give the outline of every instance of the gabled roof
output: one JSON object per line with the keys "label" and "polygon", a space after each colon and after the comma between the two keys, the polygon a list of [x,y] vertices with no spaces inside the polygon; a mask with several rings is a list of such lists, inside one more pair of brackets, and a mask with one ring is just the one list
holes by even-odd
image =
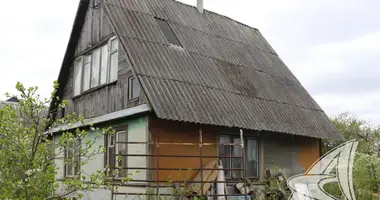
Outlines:
{"label": "gabled roof", "polygon": [[[132,69],[137,76],[157,116],[164,119],[251,129],[273,131],[320,138],[337,139],[342,138],[326,115],[287,67],[257,29],[252,28],[228,18],[209,11],[200,14],[196,8],[171,0],[105,0],[107,14],[122,45],[127,53],[132,64]],[[154,18],[164,19],[168,22],[182,45],[183,49],[176,48],[170,45],[156,23]]]}
{"label": "gabled roof", "polygon": [[[221,15],[205,10],[204,14],[198,13],[196,8],[173,0],[104,0],[106,13],[117,36],[131,63],[132,71],[138,79],[157,117],[164,119],[222,126],[287,133],[318,138],[335,139],[343,139],[327,116],[283,62],[257,29],[248,26]],[[184,48],[175,47],[169,43],[156,22],[155,18],[163,19],[167,21]],[[75,22],[80,23],[78,17]]]}

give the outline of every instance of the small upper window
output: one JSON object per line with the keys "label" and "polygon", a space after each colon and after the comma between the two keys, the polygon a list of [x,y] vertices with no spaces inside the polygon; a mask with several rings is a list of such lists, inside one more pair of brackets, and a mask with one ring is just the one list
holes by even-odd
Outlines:
{"label": "small upper window", "polygon": [[174,32],[170,26],[167,21],[161,19],[155,18],[157,22],[157,23],[161,29],[166,38],[167,38],[168,42],[174,45],[180,46],[182,47],[181,43],[180,42]]}
{"label": "small upper window", "polygon": [[134,99],[139,97],[140,89],[137,79],[134,77],[130,77],[128,83],[129,81],[129,93],[128,98],[130,99]]}

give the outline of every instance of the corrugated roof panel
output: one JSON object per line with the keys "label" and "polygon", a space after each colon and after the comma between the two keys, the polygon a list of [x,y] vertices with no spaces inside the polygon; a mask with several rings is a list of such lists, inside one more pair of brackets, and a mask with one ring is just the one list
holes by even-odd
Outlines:
{"label": "corrugated roof panel", "polygon": [[105,3],[109,5],[113,5],[125,8],[128,8],[128,10],[132,10],[141,12],[145,13],[149,13],[149,9],[146,3],[146,0],[105,0]]}
{"label": "corrugated roof panel", "polygon": [[[197,123],[288,133],[320,138],[342,139],[326,115],[285,65],[259,31],[234,21],[226,17],[207,11],[203,14],[199,14],[195,8],[172,0],[107,0],[106,11],[131,61],[133,70],[136,74],[148,99],[156,114],[159,118]],[[184,48],[170,45],[153,17],[166,19]]]}
{"label": "corrugated roof panel", "polygon": [[111,19],[111,23],[115,24],[116,28],[118,32],[118,35],[123,36],[142,39],[161,43],[168,44],[167,40],[163,34],[160,28],[153,17],[147,14],[142,13],[133,11],[117,6],[108,6]]}

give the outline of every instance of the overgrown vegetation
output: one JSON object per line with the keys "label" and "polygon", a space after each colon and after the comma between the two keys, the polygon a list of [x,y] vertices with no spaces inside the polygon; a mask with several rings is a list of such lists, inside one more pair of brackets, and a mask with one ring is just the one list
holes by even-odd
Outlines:
{"label": "overgrown vegetation", "polygon": [[[355,140],[359,141],[354,163],[353,172],[354,186],[357,199],[366,200],[372,200],[373,193],[380,193],[380,128],[378,125],[374,125],[351,114],[347,113],[342,114],[332,118],[334,123],[338,129],[343,135],[347,141],[351,140]],[[337,184],[331,183],[325,186],[326,191],[340,199],[344,199]],[[324,141],[325,152],[344,142],[345,141]]]}
{"label": "overgrown vegetation", "polygon": [[[75,196],[80,199],[83,195],[82,191],[91,191],[98,188],[102,188],[115,189],[107,181],[106,170],[100,169],[95,172],[90,174],[84,171],[81,166],[85,166],[91,158],[98,154],[103,154],[104,147],[95,143],[97,137],[102,137],[106,134],[114,134],[114,131],[110,128],[101,129],[92,127],[67,131],[60,131],[60,138],[56,137],[52,137],[62,125],[70,126],[70,125],[83,123],[84,118],[75,114],[75,113],[67,115],[64,118],[53,121],[47,117],[47,108],[55,97],[55,93],[58,86],[56,82],[51,98],[41,99],[37,93],[39,88],[35,87],[26,88],[23,84],[17,83],[16,88],[19,94],[7,95],[10,97],[17,97],[20,101],[18,105],[9,105],[0,109],[0,192],[0,199],[24,200],[49,200]],[[62,166],[54,166],[57,160],[76,169],[73,177],[69,179],[57,179],[58,167],[62,170]],[[64,101],[56,105],[56,111],[67,106],[68,101]],[[68,149],[73,149],[70,156],[64,156]],[[91,133],[98,136],[86,137]],[[130,177],[126,177],[124,181],[128,181]],[[57,97],[56,102],[60,102]]]}

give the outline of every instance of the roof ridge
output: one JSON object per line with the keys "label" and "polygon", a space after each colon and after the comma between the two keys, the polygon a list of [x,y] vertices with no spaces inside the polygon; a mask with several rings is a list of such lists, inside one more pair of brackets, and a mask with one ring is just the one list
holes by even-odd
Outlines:
{"label": "roof ridge", "polygon": [[[259,31],[260,33],[259,29],[256,28],[248,25],[246,24],[231,18],[231,17],[226,16],[218,13],[217,12],[205,9],[204,10],[203,8],[204,12],[208,12],[212,14],[214,14],[227,19],[242,25],[252,29],[256,31]],[[175,2],[176,2],[176,3],[191,7],[196,9],[196,6],[195,6],[188,4],[175,0],[170,0]]]}
{"label": "roof ridge", "polygon": [[[198,32],[213,36],[221,38],[234,42],[251,47],[252,45],[248,44],[248,43],[232,39],[232,38],[225,37],[220,35],[216,35],[205,31],[201,30],[195,28],[173,20],[165,18],[164,20],[174,23],[180,26],[188,28]],[[156,17],[158,16],[156,16],[147,12],[139,11],[141,10],[128,9],[119,5],[108,3],[107,3],[108,5],[121,8],[127,10],[128,12],[144,14],[149,16]],[[277,54],[260,48],[255,45],[253,45],[253,46],[259,50],[272,54],[278,56]],[[194,7],[192,6],[187,4],[181,3],[183,2],[177,2],[187,6]],[[229,19],[234,21],[234,20],[222,15],[219,16],[225,17]],[[176,2],[178,1],[175,0],[171,0]],[[220,14],[214,13],[218,15]],[[213,11],[208,11],[211,12]]]}
{"label": "roof ridge", "polygon": [[211,87],[213,86],[207,86],[199,84],[186,81],[180,80],[164,77],[159,77],[152,75],[143,74],[139,73],[136,73],[136,75],[154,78],[159,79],[163,79],[171,81],[180,82],[185,84],[189,84],[198,86],[211,89],[224,91],[227,92],[241,96],[244,96],[256,99],[270,102],[287,105],[294,107],[320,112],[324,112],[324,111],[319,109],[309,108],[302,106],[300,106],[284,102],[276,101],[268,99],[261,98],[259,97],[246,95],[241,93],[235,92],[221,88]]}

